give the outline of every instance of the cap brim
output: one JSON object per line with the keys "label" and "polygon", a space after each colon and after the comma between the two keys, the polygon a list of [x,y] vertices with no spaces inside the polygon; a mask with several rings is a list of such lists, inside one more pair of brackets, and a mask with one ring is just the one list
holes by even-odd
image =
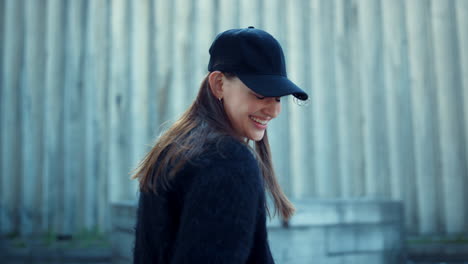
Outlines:
{"label": "cap brim", "polygon": [[301,100],[308,100],[308,94],[296,85],[286,77],[279,75],[263,75],[241,74],[237,74],[238,78],[247,86],[255,92],[262,96],[269,97],[279,97],[287,95],[292,95]]}

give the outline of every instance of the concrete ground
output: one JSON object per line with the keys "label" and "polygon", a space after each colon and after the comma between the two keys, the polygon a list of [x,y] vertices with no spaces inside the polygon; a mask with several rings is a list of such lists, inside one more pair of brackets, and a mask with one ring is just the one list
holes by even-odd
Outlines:
{"label": "concrete ground", "polygon": [[408,264],[436,264],[434,263],[443,264],[468,264],[468,238],[464,235],[456,235],[458,236],[444,237],[409,237],[407,241],[408,260]]}
{"label": "concrete ground", "polygon": [[[60,264],[64,263],[69,264],[87,263],[98,264],[110,264],[112,259],[112,252],[110,244],[106,241],[101,239],[83,239],[72,241],[54,241],[42,238],[25,241],[17,238],[13,239],[7,239],[3,238],[0,243],[0,258],[4,264],[36,263],[37,264]],[[407,264],[468,264],[468,243],[426,243],[408,243],[408,259]]]}
{"label": "concrete ground", "polygon": [[1,263],[8,264],[27,264],[31,263],[38,264],[79,264],[84,263],[103,264],[107,264],[111,263],[112,250],[109,242],[103,238],[95,237],[81,237],[77,239],[69,240],[59,240],[47,236],[43,236],[26,240],[19,238],[12,238],[6,239],[4,238],[0,240],[0,255]]}

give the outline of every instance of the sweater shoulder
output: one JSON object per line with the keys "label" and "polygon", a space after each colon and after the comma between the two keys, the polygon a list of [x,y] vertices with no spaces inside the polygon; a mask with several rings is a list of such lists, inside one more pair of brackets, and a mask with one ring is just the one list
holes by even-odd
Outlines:
{"label": "sweater shoulder", "polygon": [[228,185],[237,182],[243,182],[246,184],[256,186],[262,186],[259,165],[254,153],[247,145],[232,138],[225,137],[208,144],[205,150],[196,160],[196,162],[187,167],[188,170],[181,174],[191,179],[189,181],[195,180],[198,184],[219,183],[223,182]]}
{"label": "sweater shoulder", "polygon": [[[182,170],[178,172],[172,183],[174,193],[184,194],[197,189],[209,190],[211,192],[218,192],[225,188],[235,187],[242,183],[246,188],[256,192],[262,191],[263,183],[258,162],[249,146],[233,138],[223,137],[206,144],[203,152],[198,156],[192,159],[186,164]],[[220,188],[213,188],[217,186]]]}
{"label": "sweater shoulder", "polygon": [[201,155],[201,159],[205,159],[209,161],[230,161],[252,163],[257,164],[257,162],[253,152],[250,147],[246,144],[239,141],[233,138],[228,137],[224,137],[212,142],[207,145],[205,153]]}

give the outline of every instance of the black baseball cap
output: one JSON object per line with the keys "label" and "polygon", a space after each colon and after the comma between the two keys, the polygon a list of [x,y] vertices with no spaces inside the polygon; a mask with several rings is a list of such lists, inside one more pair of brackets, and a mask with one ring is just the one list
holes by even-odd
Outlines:
{"label": "black baseball cap", "polygon": [[243,83],[255,92],[263,96],[270,97],[278,97],[291,94],[301,100],[308,100],[308,94],[287,78],[286,68],[284,55],[281,47],[278,41],[271,35],[265,31],[251,27],[240,29],[231,29],[218,34],[209,49],[210,59],[208,66],[208,72],[217,71],[234,73]]}

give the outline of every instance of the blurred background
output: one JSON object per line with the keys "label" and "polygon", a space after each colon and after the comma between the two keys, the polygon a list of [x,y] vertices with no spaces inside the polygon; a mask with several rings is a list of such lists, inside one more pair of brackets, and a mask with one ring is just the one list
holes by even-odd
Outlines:
{"label": "blurred background", "polygon": [[299,105],[290,98],[283,100],[283,113],[268,127],[275,165],[282,186],[291,199],[314,198],[360,198],[397,200],[403,202],[406,232],[411,235],[452,235],[468,233],[468,33],[468,0],[299,0],[295,1],[277,0],[153,0],[0,0],[0,162],[0,234],[25,236],[46,233],[70,235],[87,230],[105,234],[110,231],[110,203],[124,200],[136,200],[138,182],[130,180],[131,171],[158,137],[192,102],[207,71],[208,49],[216,34],[230,28],[253,26],[267,31],[277,38],[285,52],[289,78],[309,93],[310,99],[306,105]]}

